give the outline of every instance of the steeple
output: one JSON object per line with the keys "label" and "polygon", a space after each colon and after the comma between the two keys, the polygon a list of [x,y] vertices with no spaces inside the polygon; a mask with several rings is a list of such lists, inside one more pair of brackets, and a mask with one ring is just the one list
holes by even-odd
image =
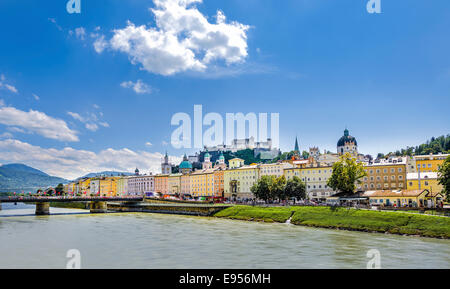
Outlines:
{"label": "steeple", "polygon": [[167,150],[164,158],[164,163],[167,164],[169,163]]}
{"label": "steeple", "polygon": [[295,146],[294,151],[298,153],[299,153],[299,146],[297,136],[296,137],[295,142]]}

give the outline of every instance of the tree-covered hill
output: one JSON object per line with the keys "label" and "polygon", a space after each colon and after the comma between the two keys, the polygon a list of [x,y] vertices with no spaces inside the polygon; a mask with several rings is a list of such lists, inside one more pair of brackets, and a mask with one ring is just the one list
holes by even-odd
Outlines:
{"label": "tree-covered hill", "polygon": [[[404,148],[388,154],[386,156],[392,155],[399,156],[407,156],[420,155],[424,155],[432,153],[434,154],[441,153],[450,153],[450,133],[445,136],[433,137],[429,140],[424,143],[414,147],[414,146]],[[380,153],[377,157],[384,157],[384,155]]]}
{"label": "tree-covered hill", "polygon": [[25,165],[21,164],[9,164],[0,166],[0,192],[23,191],[33,191],[39,188],[45,188],[51,186],[55,186],[60,183],[64,183],[68,182],[67,180],[62,178],[51,176],[41,171]]}

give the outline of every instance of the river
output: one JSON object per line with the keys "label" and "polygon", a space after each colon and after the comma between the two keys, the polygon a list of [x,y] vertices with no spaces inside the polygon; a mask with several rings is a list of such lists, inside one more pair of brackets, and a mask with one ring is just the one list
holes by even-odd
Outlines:
{"label": "river", "polygon": [[3,204],[3,208],[0,212],[0,268],[65,268],[69,259],[66,256],[68,249],[78,249],[81,255],[81,268],[88,268],[230,268],[260,269],[267,268],[364,268],[369,260],[366,255],[369,250],[376,249],[381,253],[380,263],[382,268],[450,268],[450,240],[445,240],[416,237],[310,228],[286,224],[269,224],[199,217],[137,213],[119,213],[92,215],[83,210],[51,208],[51,216],[34,216],[34,206],[21,204]]}

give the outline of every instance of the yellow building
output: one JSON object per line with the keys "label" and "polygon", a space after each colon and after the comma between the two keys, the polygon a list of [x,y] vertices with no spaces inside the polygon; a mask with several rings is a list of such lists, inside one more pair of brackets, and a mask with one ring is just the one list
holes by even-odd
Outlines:
{"label": "yellow building", "polygon": [[255,198],[251,192],[251,188],[258,180],[260,176],[259,167],[258,165],[252,165],[226,170],[224,173],[224,197],[228,199],[241,199]]}
{"label": "yellow building", "polygon": [[190,182],[190,175],[188,174],[183,174],[180,178],[181,194],[184,195],[191,195]]}
{"label": "yellow building", "polygon": [[168,184],[168,176],[170,175],[164,174],[158,174],[160,175],[156,175],[154,179],[155,185],[155,192],[160,194],[163,195],[164,195],[169,193]]}
{"label": "yellow building", "polygon": [[395,159],[383,160],[369,164],[365,164],[364,168],[367,175],[362,179],[362,184],[357,184],[357,189],[365,191],[370,190],[393,190],[397,189],[404,190],[407,188],[406,182],[407,166],[407,157],[400,157]]}
{"label": "yellow building", "polygon": [[100,196],[116,196],[117,194],[117,182],[120,177],[102,177],[104,178],[100,178],[100,182],[99,187],[100,185]]}
{"label": "yellow building", "polygon": [[326,198],[331,196],[335,193],[332,188],[328,187],[327,183],[332,174],[332,166],[318,166],[316,167],[292,168],[288,168],[283,171],[287,181],[291,179],[295,176],[300,178],[306,185],[307,195],[309,199],[322,200],[326,200]]}
{"label": "yellow building", "polygon": [[244,160],[239,158],[236,158],[229,160],[229,168],[231,169],[238,168],[244,166]]}
{"label": "yellow building", "polygon": [[441,203],[444,198],[442,194],[428,191],[429,190],[395,190],[391,191],[386,190],[382,191],[368,191],[363,194],[363,197],[368,197],[371,205],[379,205],[391,207],[426,207],[431,208],[435,207]]}
{"label": "yellow building", "polygon": [[214,169],[206,169],[204,170],[198,170],[190,174],[190,192],[193,197],[214,197]]}
{"label": "yellow building", "polygon": [[167,179],[168,184],[168,188],[169,194],[174,195],[180,194],[181,192],[181,178],[182,174],[180,173],[176,174],[172,174],[168,176],[168,181]]}
{"label": "yellow building", "polygon": [[415,161],[417,170],[417,173],[420,169],[420,172],[437,172],[442,165],[446,158],[450,156],[450,154],[431,154],[429,155],[422,155],[414,156]]}
{"label": "yellow building", "polygon": [[420,180],[419,177],[419,173],[408,173],[407,176],[407,189],[410,190],[429,190],[430,192],[434,192],[438,193],[443,191],[443,186],[438,183],[438,173],[434,172],[421,172],[420,175]]}
{"label": "yellow building", "polygon": [[85,194],[87,194],[87,196],[90,192],[90,185],[91,179],[89,178],[85,178],[78,180],[78,193]]}
{"label": "yellow building", "polygon": [[222,168],[224,167],[219,167],[214,170],[214,195],[217,197],[223,197],[224,195],[224,175],[225,169]]}

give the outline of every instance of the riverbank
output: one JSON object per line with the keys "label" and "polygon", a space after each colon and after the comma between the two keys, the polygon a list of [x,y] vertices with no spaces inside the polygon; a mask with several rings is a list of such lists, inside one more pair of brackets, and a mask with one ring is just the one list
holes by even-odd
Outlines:
{"label": "riverbank", "polygon": [[362,210],[347,208],[317,207],[263,207],[241,206],[234,206],[215,213],[213,217],[260,222],[272,222],[284,223],[290,219],[290,223],[296,225],[357,231],[370,232],[387,233],[405,235],[414,235],[437,238],[450,239],[450,218],[403,213]]}

